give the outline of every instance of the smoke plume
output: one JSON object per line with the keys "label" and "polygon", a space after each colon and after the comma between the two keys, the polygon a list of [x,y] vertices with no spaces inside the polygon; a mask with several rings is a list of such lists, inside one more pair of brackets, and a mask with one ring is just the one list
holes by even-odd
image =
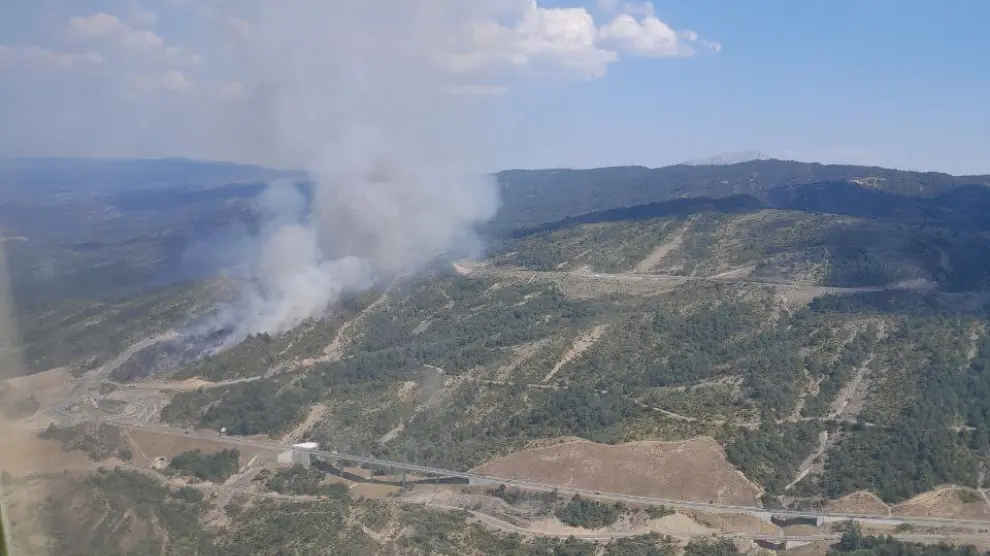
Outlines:
{"label": "smoke plume", "polygon": [[305,199],[293,184],[274,183],[258,201],[266,225],[249,253],[243,300],[225,317],[234,321],[237,337],[263,332],[279,333],[323,312],[342,296],[417,268],[448,249],[478,247],[473,227],[493,217],[498,205],[497,187],[483,171],[479,100],[445,94],[455,84],[444,68],[444,53],[461,38],[450,30],[461,29],[478,13],[461,0],[401,0],[374,2],[327,0],[255,1],[246,17],[253,25],[234,53],[245,90],[246,110],[230,121],[222,136],[239,151],[307,172],[314,185],[313,199]]}

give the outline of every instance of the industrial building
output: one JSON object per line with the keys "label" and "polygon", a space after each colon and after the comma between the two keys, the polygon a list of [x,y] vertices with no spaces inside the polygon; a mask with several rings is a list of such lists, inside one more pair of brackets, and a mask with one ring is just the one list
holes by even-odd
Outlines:
{"label": "industrial building", "polygon": [[315,442],[302,442],[304,443],[293,444],[290,450],[280,453],[277,457],[277,463],[282,464],[293,465],[300,464],[306,467],[310,465],[312,456],[311,451],[319,449],[319,444]]}

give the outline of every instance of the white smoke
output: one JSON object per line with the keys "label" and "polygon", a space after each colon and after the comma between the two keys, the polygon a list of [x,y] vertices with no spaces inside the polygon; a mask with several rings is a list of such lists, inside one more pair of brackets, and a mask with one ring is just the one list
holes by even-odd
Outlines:
{"label": "white smoke", "polygon": [[231,318],[236,318],[235,338],[259,332],[282,333],[310,317],[318,316],[347,293],[364,290],[379,282],[418,268],[442,251],[478,244],[472,227],[493,217],[498,207],[497,187],[480,164],[482,122],[477,119],[478,101],[443,94],[451,85],[440,54],[461,38],[450,30],[461,29],[479,13],[462,0],[402,0],[371,2],[328,0],[256,1],[249,15],[253,28],[236,52],[249,99],[245,110],[223,135],[242,151],[307,171],[316,188],[309,204],[292,184],[275,184],[259,199],[266,225],[248,262],[250,287]]}

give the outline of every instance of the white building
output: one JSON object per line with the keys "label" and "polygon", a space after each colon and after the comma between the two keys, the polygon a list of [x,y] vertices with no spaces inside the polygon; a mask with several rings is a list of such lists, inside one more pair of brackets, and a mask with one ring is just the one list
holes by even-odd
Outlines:
{"label": "white building", "polygon": [[301,464],[307,467],[310,465],[311,459],[310,451],[319,449],[319,444],[315,442],[305,442],[292,445],[290,450],[280,453],[277,457],[277,462],[281,464]]}

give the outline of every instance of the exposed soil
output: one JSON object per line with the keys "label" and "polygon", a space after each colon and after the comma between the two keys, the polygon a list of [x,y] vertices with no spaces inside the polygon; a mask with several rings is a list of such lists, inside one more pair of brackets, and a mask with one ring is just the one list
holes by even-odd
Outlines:
{"label": "exposed soil", "polygon": [[560,537],[571,536],[606,536],[610,534],[645,534],[654,532],[669,535],[680,538],[689,538],[712,533],[716,530],[707,527],[682,514],[676,513],[659,519],[641,520],[620,519],[617,523],[605,528],[595,529],[587,529],[569,526],[555,518],[532,521],[526,529],[538,535],[544,535]]}
{"label": "exposed soil", "polygon": [[69,469],[88,468],[90,461],[88,457],[84,452],[76,450],[64,451],[60,442],[53,440],[43,440],[38,437],[36,432],[18,427],[8,426],[5,422],[0,424],[0,429],[3,435],[3,447],[0,451],[0,469],[5,470],[15,475],[21,475],[61,469]]}
{"label": "exposed soil", "polygon": [[311,407],[307,417],[292,430],[285,434],[281,440],[282,443],[290,443],[300,441],[313,426],[323,418],[327,411],[327,407],[321,404],[317,404]]}
{"label": "exposed soil", "polygon": [[650,254],[633,268],[633,272],[642,273],[648,272],[652,270],[658,265],[673,251],[679,248],[683,243],[686,232],[690,225],[686,224],[679,229],[668,241],[654,248]]}
{"label": "exposed soil", "polygon": [[[853,378],[843,386],[832,405],[829,419],[850,422],[856,422],[859,413],[866,404],[870,388],[870,376],[872,372],[871,365],[875,358],[875,352],[871,352],[866,361],[862,364]],[[885,339],[887,334],[886,323],[881,320],[878,324],[878,330],[877,335],[878,341]]]}
{"label": "exposed soil", "polygon": [[362,496],[366,498],[380,499],[384,499],[400,491],[400,488],[396,486],[365,483],[354,484],[350,489],[352,496],[356,498]]}
{"label": "exposed soil", "polygon": [[241,466],[253,457],[258,456],[271,459],[276,455],[274,451],[240,445],[233,445],[222,440],[214,441],[178,436],[171,434],[163,434],[142,429],[129,429],[130,439],[137,450],[135,456],[140,456],[143,464],[151,466],[155,458],[163,457],[169,460],[182,452],[198,449],[204,452],[212,453],[235,447],[241,452]]}
{"label": "exposed soil", "polygon": [[596,343],[600,339],[607,329],[609,325],[598,325],[580,336],[575,340],[571,347],[555,365],[551,371],[543,378],[542,382],[547,383],[561,370],[561,368],[581,356],[585,351]]}
{"label": "exposed soil", "polygon": [[347,344],[349,332],[353,327],[363,321],[365,317],[387,301],[387,291],[353,318],[342,325],[338,330],[331,343],[324,348],[324,356],[319,359],[318,362],[334,361],[340,359]]}
{"label": "exposed soil", "polygon": [[779,527],[771,523],[767,523],[754,516],[743,514],[728,514],[697,512],[684,512],[696,521],[708,527],[725,532],[771,535],[779,535],[783,532]]}
{"label": "exposed soil", "polygon": [[534,356],[549,343],[549,340],[545,339],[514,347],[513,353],[508,363],[497,371],[495,379],[499,381],[506,381],[521,366]]}
{"label": "exposed soil", "polygon": [[762,492],[728,463],[722,450],[713,439],[705,436],[682,442],[639,442],[617,445],[609,445],[580,441],[520,451],[482,466],[475,471],[479,473],[503,477],[514,477],[544,484],[653,497],[741,505],[755,505]]}
{"label": "exposed soil", "polygon": [[974,490],[954,487],[948,487],[919,495],[894,507],[892,511],[892,515],[950,518],[981,520],[990,520],[990,510],[983,496]]}
{"label": "exposed soil", "polygon": [[890,511],[890,507],[878,497],[872,493],[865,491],[858,491],[836,500],[828,502],[827,511],[831,513],[844,513],[868,515],[889,515]]}
{"label": "exposed soil", "polygon": [[44,372],[3,380],[4,387],[9,387],[8,395],[26,397],[34,394],[42,407],[56,403],[65,398],[71,389],[71,384],[74,380],[70,372],[65,368],[57,368]]}
{"label": "exposed soil", "polygon": [[832,545],[835,544],[831,541],[819,541],[810,544],[790,549],[781,553],[790,556],[826,556],[833,550]]}
{"label": "exposed soil", "polygon": [[183,391],[192,391],[200,389],[208,389],[227,386],[240,383],[251,382],[259,379],[262,377],[252,377],[226,380],[217,382],[204,380],[199,377],[193,377],[179,381],[151,381],[131,383],[120,386],[126,389],[149,390],[174,391],[178,392]]}

